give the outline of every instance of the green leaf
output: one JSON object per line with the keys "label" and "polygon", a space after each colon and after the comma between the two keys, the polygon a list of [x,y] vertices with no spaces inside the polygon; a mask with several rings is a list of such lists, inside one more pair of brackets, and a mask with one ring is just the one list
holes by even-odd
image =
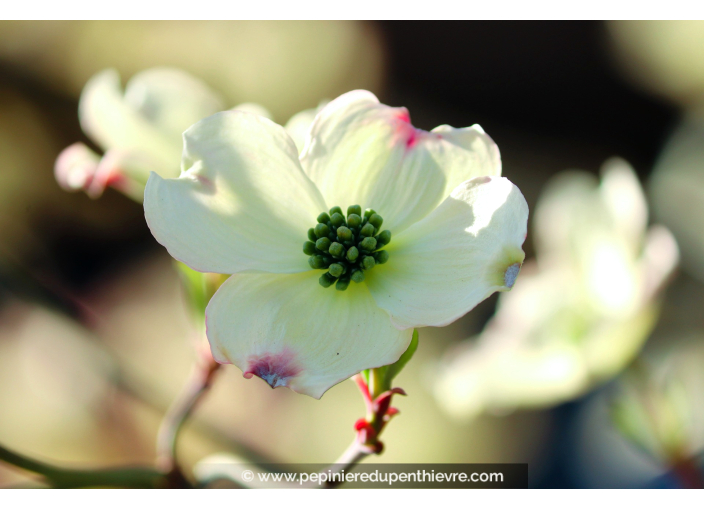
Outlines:
{"label": "green leaf", "polygon": [[407,349],[396,362],[386,367],[384,386],[386,388],[391,388],[392,386],[393,379],[398,375],[413,356],[417,349],[419,336],[417,330],[414,330],[412,339]]}
{"label": "green leaf", "polygon": [[176,261],[175,264],[182,282],[188,302],[195,313],[199,315],[204,313],[206,307],[208,302],[208,298],[206,288],[206,284],[203,273],[198,272],[190,268],[181,262]]}
{"label": "green leaf", "polygon": [[210,273],[203,273],[196,271],[179,261],[173,261],[183,286],[187,304],[195,323],[200,327],[204,327],[205,323],[205,310],[210,300],[221,284],[226,280],[228,276]]}
{"label": "green leaf", "polygon": [[363,378],[365,383],[368,385],[369,383],[369,369],[366,369],[361,372],[360,372]]}

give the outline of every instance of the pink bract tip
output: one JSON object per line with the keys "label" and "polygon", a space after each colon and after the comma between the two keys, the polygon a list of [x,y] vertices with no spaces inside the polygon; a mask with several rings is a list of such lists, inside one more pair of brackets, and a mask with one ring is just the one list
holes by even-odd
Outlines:
{"label": "pink bract tip", "polygon": [[255,375],[265,381],[273,388],[281,386],[288,386],[289,381],[294,377],[300,373],[300,368],[294,363],[294,355],[289,349],[285,349],[277,354],[268,353],[260,356],[253,356],[248,361],[248,367],[243,374],[245,378],[249,379]]}

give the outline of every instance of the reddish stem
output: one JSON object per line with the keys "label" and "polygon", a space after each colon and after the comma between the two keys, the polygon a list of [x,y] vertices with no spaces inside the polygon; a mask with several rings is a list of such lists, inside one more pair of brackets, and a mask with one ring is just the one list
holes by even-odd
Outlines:
{"label": "reddish stem", "polygon": [[182,427],[206,394],[213,382],[214,377],[221,365],[215,361],[209,351],[204,350],[182,392],[172,404],[165,416],[160,427],[157,438],[157,466],[160,471],[166,474],[174,487],[183,487],[189,485],[177,461],[176,450],[178,435]]}
{"label": "reddish stem", "polygon": [[357,433],[356,443],[359,449],[367,454],[373,453],[380,454],[383,448],[383,443],[379,440],[379,436],[386,424],[394,416],[399,412],[396,408],[390,407],[392,397],[396,394],[407,395],[401,388],[394,388],[386,391],[373,398],[367,384],[362,376],[359,374],[352,377],[359,387],[365,402],[367,413],[366,418],[359,419],[355,424],[355,429]]}

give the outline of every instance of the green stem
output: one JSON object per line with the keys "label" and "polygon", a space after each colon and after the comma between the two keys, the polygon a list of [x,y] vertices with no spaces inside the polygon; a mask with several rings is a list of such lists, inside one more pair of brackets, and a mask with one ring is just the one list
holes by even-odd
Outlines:
{"label": "green stem", "polygon": [[53,468],[45,464],[11,451],[0,445],[0,460],[20,468],[24,470],[44,475],[53,471]]}
{"label": "green stem", "polygon": [[24,470],[42,475],[50,486],[58,488],[101,487],[115,487],[148,488],[167,487],[166,477],[153,468],[145,467],[132,467],[109,469],[89,470],[67,469],[60,468],[27,457],[0,446],[0,460]]}
{"label": "green stem", "polygon": [[372,400],[379,396],[380,394],[389,389],[385,387],[385,371],[386,367],[378,367],[380,368],[369,369],[369,389]]}

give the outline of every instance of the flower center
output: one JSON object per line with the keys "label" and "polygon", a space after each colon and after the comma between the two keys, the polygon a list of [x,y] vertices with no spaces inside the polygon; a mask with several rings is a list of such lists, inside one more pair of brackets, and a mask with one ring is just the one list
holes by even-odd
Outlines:
{"label": "flower center", "polygon": [[380,249],[390,242],[391,234],[389,230],[379,231],[384,219],[372,209],[366,209],[363,216],[359,204],[348,207],[346,219],[339,206],[331,208],[329,213],[323,212],[317,217],[318,225],[308,230],[308,239],[303,246],[303,252],[310,256],[308,262],[313,269],[321,269],[326,271],[319,279],[319,284],[326,288],[336,282],[336,290],[345,291],[351,281],[359,283],[365,279],[365,271],[369,271],[377,264],[385,264],[389,258],[388,252]]}

